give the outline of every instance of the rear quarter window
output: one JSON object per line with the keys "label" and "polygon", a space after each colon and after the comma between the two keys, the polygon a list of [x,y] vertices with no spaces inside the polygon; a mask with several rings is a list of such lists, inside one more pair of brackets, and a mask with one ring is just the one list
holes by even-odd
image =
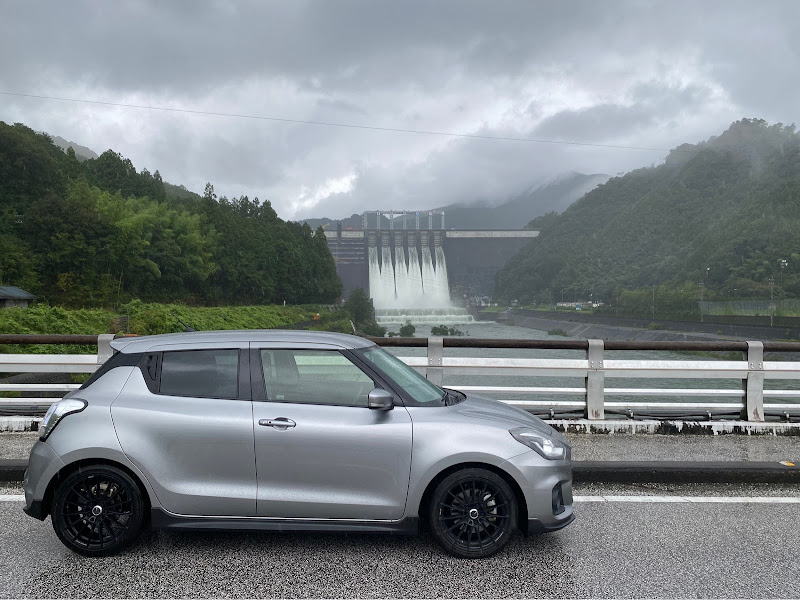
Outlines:
{"label": "rear quarter window", "polygon": [[161,359],[160,383],[159,394],[178,396],[233,399],[238,397],[239,350],[188,350],[164,352]]}

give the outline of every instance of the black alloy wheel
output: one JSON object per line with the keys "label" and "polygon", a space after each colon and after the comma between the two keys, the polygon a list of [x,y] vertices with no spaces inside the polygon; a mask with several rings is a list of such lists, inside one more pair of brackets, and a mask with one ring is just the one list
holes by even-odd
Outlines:
{"label": "black alloy wheel", "polygon": [[432,497],[429,516],[431,527],[439,543],[449,552],[457,556],[467,558],[478,558],[487,557],[499,551],[508,543],[517,525],[517,502],[511,487],[503,478],[488,470],[477,468],[471,468],[455,472],[443,480],[437,487]]}
{"label": "black alloy wheel", "polygon": [[116,553],[134,541],[141,532],[144,521],[144,504],[141,492],[135,481],[125,471],[105,464],[80,469],[63,480],[56,489],[51,509],[51,518],[55,532],[61,541],[72,550],[81,554],[93,556],[104,556]]}

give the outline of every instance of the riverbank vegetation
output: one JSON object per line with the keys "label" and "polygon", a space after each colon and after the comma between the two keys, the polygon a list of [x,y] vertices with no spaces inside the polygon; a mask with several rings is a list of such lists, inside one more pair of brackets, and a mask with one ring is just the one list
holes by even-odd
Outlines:
{"label": "riverbank vegetation", "polygon": [[451,337],[464,336],[464,332],[454,327],[449,327],[446,325],[439,325],[431,328],[431,335],[438,336],[449,336]]}
{"label": "riverbank vegetation", "polygon": [[[183,332],[189,327],[198,331],[283,328],[352,333],[352,317],[346,308],[315,305],[290,306],[276,305],[214,307],[192,307],[174,304],[143,303],[137,300],[115,310],[103,309],[68,309],[40,304],[25,309],[17,308],[0,310],[0,332],[10,334],[72,334],[81,335],[120,334],[151,335]],[[95,353],[96,347],[71,345],[50,346],[36,345],[0,345],[0,353]],[[384,336],[380,331],[374,331],[367,326],[370,335]]]}

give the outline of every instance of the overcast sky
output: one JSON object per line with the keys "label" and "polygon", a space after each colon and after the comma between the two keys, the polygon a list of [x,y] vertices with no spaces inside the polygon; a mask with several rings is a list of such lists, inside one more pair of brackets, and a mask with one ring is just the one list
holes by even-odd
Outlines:
{"label": "overcast sky", "polygon": [[[772,122],[795,123],[800,100],[800,1],[530,1],[347,1],[134,1],[54,2],[0,0],[0,91],[226,113],[382,127],[667,149],[717,134],[741,117],[760,117]],[[484,199],[496,202],[566,171],[611,174],[661,162],[666,152],[443,137],[117,107],[0,95],[0,121],[23,123],[101,152],[110,148],[130,158],[137,168],[159,169],[165,180],[201,193],[207,180],[219,195],[269,198],[281,218],[342,217],[365,210],[416,209]]]}

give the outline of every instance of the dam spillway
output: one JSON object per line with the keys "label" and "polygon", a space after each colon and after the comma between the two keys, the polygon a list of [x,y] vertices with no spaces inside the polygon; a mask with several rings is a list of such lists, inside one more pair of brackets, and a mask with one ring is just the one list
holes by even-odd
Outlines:
{"label": "dam spillway", "polygon": [[369,291],[376,309],[392,309],[413,308],[422,309],[447,308],[451,307],[446,261],[438,232],[434,235],[436,246],[432,253],[429,243],[430,235],[426,232],[406,231],[408,232],[387,232],[368,236]]}
{"label": "dam spillway", "polygon": [[454,307],[450,298],[447,267],[441,232],[405,230],[401,231],[368,232],[367,245],[369,276],[369,292],[376,310],[376,318],[380,324],[411,322],[416,323],[451,324],[462,323],[472,320],[465,309]]}
{"label": "dam spillway", "polygon": [[539,232],[532,230],[467,230],[445,229],[443,219],[438,230],[434,225],[434,213],[378,213],[374,211],[363,214],[363,228],[343,228],[341,221],[332,229],[325,230],[329,248],[344,286],[343,298],[348,298],[353,289],[362,288],[372,297],[378,322],[382,324],[392,324],[410,321],[414,324],[459,324],[471,320],[466,310],[457,306],[476,298],[492,297],[494,283],[494,274],[510,257]]}

